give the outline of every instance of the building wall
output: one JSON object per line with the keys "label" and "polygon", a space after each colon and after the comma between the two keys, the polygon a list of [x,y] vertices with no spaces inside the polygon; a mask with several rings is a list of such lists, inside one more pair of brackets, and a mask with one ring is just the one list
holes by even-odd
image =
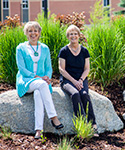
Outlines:
{"label": "building wall", "polygon": [[[85,17],[86,15],[85,22],[87,24],[89,24],[89,19],[90,15],[91,7],[93,7],[95,2],[97,1],[95,0],[49,0],[49,9],[52,15],[52,13],[53,13],[57,15],[58,14],[72,14],[72,12],[76,12],[81,13],[79,12],[85,11]],[[111,16],[113,13],[113,11],[118,11],[123,9],[120,7],[118,7],[118,2],[119,4],[120,0],[110,0]],[[103,3],[103,0],[102,1]]]}
{"label": "building wall", "polygon": [[123,8],[118,6],[118,3],[120,3],[120,0],[111,0],[111,8],[113,9],[112,12],[113,15],[113,11],[119,11],[125,9]]}
{"label": "building wall", "polygon": [[[89,7],[93,7],[96,0],[48,0],[48,9],[51,13],[51,14],[53,13],[57,15],[58,14],[72,14],[72,12],[76,12],[81,13],[79,12],[85,11],[85,17],[86,15],[85,22],[87,24],[89,24],[89,19],[91,8]],[[35,20],[36,17],[37,19],[37,14],[40,13],[41,13],[42,7],[42,0],[27,0],[29,1],[28,16],[29,20]],[[21,15],[21,6],[22,0],[9,0],[9,16],[13,17],[16,14]],[[124,9],[118,6],[117,4],[121,1],[119,0],[110,0],[111,15],[113,11],[118,11]],[[1,0],[1,19],[3,22],[3,0]]]}
{"label": "building wall", "polygon": [[20,2],[15,2],[11,1],[10,4],[10,16],[12,17],[16,14],[18,14],[20,17],[21,9]]}
{"label": "building wall", "polygon": [[[35,17],[36,19],[38,13],[40,13],[42,9],[42,0],[28,0],[29,5],[28,10],[29,8],[28,15],[29,20],[35,20]],[[17,15],[21,16],[21,6],[22,0],[9,0],[9,14],[7,14],[11,17],[12,17],[16,14],[19,14]],[[3,22],[3,0],[1,0],[1,17],[2,15],[1,19]]]}
{"label": "building wall", "polygon": [[81,13],[79,12],[85,11],[85,17],[86,15],[85,22],[87,24],[89,23],[88,19],[90,15],[89,13],[91,10],[90,6],[94,6],[94,4],[96,0],[72,0],[67,1],[65,0],[50,0],[49,3],[49,9],[51,13],[52,15],[52,13],[57,14],[72,14],[72,12],[76,12]]}
{"label": "building wall", "polygon": [[29,6],[29,20],[31,21],[35,20],[36,17],[37,19],[37,14],[41,12],[41,8],[40,5],[41,7],[41,2],[39,1],[31,1],[29,4],[30,8]]}

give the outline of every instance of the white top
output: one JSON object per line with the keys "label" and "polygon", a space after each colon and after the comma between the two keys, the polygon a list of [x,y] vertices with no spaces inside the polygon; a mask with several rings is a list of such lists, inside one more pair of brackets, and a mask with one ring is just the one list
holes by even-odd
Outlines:
{"label": "white top", "polygon": [[34,72],[36,75],[37,69],[37,62],[39,61],[41,53],[41,47],[42,46],[38,45],[38,52],[37,50],[38,54],[40,54],[38,56],[34,56],[34,52],[35,49],[35,52],[37,48],[37,46],[33,46],[32,44],[33,49],[34,47],[34,50],[30,47],[32,46],[29,45],[27,45],[28,51],[34,63]]}

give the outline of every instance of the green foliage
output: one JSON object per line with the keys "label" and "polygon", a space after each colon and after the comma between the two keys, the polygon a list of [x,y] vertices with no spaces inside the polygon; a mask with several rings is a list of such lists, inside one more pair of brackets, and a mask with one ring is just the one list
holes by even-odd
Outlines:
{"label": "green foliage", "polygon": [[73,128],[76,133],[76,136],[78,139],[83,141],[84,139],[88,140],[93,137],[94,133],[94,130],[92,126],[92,122],[90,120],[89,122],[87,121],[88,115],[88,105],[90,104],[87,104],[86,116],[85,118],[82,114],[81,116],[81,110],[79,109],[80,110],[78,116],[73,115],[73,119],[71,120],[73,120],[74,128]]}
{"label": "green foliage", "polygon": [[58,146],[57,150],[73,150],[71,144],[72,146],[71,141],[69,141],[66,139],[68,138],[63,138],[59,145]]}
{"label": "green foliage", "polygon": [[43,132],[43,130],[41,130],[41,141],[43,145],[46,141],[47,139],[47,137],[44,137]]}
{"label": "green foliage", "polygon": [[25,41],[26,40],[26,36],[25,38],[22,28],[18,27],[12,29],[11,28],[7,28],[0,33],[0,77],[3,81],[11,84],[15,83],[17,70],[16,61],[16,46],[20,43]]}
{"label": "green foliage", "polygon": [[110,25],[108,24],[102,25],[100,24],[91,26],[91,28],[89,28],[87,32],[88,38],[87,37],[88,45],[88,49],[90,53],[91,58],[90,62],[91,62],[90,78],[93,82],[93,80],[98,83],[102,84],[104,87],[110,85],[115,82],[117,82],[122,78],[124,77],[125,69],[125,45],[123,37],[123,33],[122,33],[124,29],[119,28],[115,23]]}
{"label": "green foliage", "polygon": [[[115,10],[114,15],[119,15],[124,14],[125,16],[125,10],[120,10],[122,11],[116,11]],[[120,3],[118,3],[118,6],[121,7],[125,8],[125,0],[120,0]]]}
{"label": "green foliage", "polygon": [[55,16],[55,21],[59,21],[60,22],[60,26],[64,26],[62,27],[67,26],[68,26],[72,24],[76,25],[80,30],[81,32],[80,36],[79,41],[82,45],[85,45],[86,41],[87,43],[86,38],[83,31],[84,31],[84,27],[85,21],[84,22],[85,17],[84,13],[86,13],[84,11],[80,13],[74,12],[71,14],[63,15],[59,15]]}
{"label": "green foliage", "polygon": [[58,56],[60,49],[68,43],[68,41],[66,37],[66,31],[67,27],[66,26],[64,27],[60,27],[60,23],[59,21],[55,22],[54,21],[54,17],[55,17],[54,15],[50,17],[48,17],[49,19],[44,18],[44,13],[40,14],[39,13],[37,20],[41,26],[42,28],[41,39],[40,37],[41,42],[45,43],[50,48],[52,63],[52,67],[54,72],[58,73]]}
{"label": "green foliage", "polygon": [[8,19],[4,20],[3,24],[0,20],[0,27],[4,28],[3,27],[5,28],[8,27],[12,28],[11,29],[16,27],[19,26],[20,26],[20,18],[16,13],[14,17],[6,16],[6,18]]}
{"label": "green foliage", "polygon": [[10,137],[12,132],[10,128],[5,126],[4,127],[0,126],[0,137],[4,138],[5,139],[11,139],[11,137]]}
{"label": "green foliage", "polygon": [[109,13],[109,10],[105,8],[103,8],[102,0],[96,0],[95,5],[94,3],[94,7],[91,7],[90,17],[89,22],[92,24],[96,24],[101,23],[101,24],[109,22],[110,18],[108,17]]}
{"label": "green foliage", "polygon": [[115,16],[112,16],[112,21],[111,21],[113,28],[114,28],[119,32],[120,32],[123,37],[123,44],[125,44],[125,15],[119,15]]}

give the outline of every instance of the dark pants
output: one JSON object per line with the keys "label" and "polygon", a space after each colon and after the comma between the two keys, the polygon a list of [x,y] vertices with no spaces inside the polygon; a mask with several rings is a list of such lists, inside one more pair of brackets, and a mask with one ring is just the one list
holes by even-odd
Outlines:
{"label": "dark pants", "polygon": [[88,94],[88,83],[87,79],[85,80],[84,80],[83,84],[84,88],[83,86],[82,90],[78,91],[76,87],[68,80],[64,79],[62,83],[61,84],[61,88],[68,93],[69,96],[71,97],[73,105],[74,112],[77,117],[79,113],[79,108],[80,106],[81,114],[85,116],[85,114],[87,106],[87,102],[89,102],[88,105],[88,121],[90,121],[91,119],[92,123],[92,124],[96,124],[95,121],[95,116],[93,110],[92,104],[90,98]]}

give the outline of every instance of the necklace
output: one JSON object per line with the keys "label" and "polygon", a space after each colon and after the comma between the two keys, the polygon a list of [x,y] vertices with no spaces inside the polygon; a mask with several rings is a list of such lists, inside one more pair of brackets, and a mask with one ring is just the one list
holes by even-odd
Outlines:
{"label": "necklace", "polygon": [[79,44],[76,50],[72,49],[72,47],[70,45],[71,50],[75,53],[77,53],[79,49]]}
{"label": "necklace", "polygon": [[39,56],[39,53],[37,52],[38,50],[38,43],[37,41],[37,46],[36,50],[34,49],[30,43],[29,41],[29,44],[34,52],[34,56]]}

